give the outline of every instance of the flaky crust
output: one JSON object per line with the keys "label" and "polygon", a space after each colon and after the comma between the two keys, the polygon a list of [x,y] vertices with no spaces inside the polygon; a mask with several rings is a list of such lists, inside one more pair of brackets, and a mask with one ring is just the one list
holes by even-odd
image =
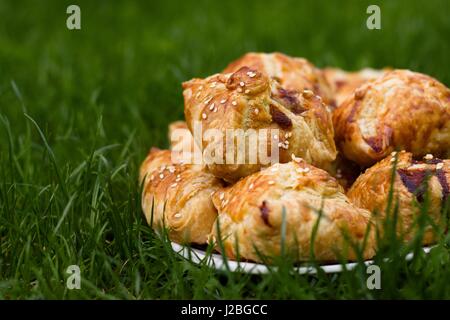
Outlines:
{"label": "flaky crust", "polygon": [[262,72],[280,82],[281,86],[287,90],[302,92],[305,89],[313,91],[317,95],[321,96],[325,103],[331,105],[332,103],[332,94],[330,85],[324,76],[321,70],[317,68],[310,62],[303,58],[291,57],[281,53],[276,52],[274,53],[248,53],[228,65],[223,73],[231,73],[236,71],[245,66]]}
{"label": "flaky crust", "polygon": [[395,70],[384,75],[359,87],[333,114],[333,120],[335,128],[336,142],[340,151],[348,158],[364,166],[369,166],[382,159],[395,150],[404,150],[412,152],[416,156],[422,156],[428,153],[441,157],[446,157],[450,149],[450,90],[436,80],[428,76],[406,70]]}
{"label": "flaky crust", "polygon": [[161,150],[152,148],[140,169],[140,181],[144,181],[142,199],[142,206],[147,222],[154,228],[158,230],[163,226],[169,229],[169,239],[180,243],[189,242],[201,244],[206,243],[208,235],[217,216],[217,212],[211,200],[211,193],[215,191],[222,186],[221,182],[211,174],[205,171],[203,165],[189,165],[171,162],[171,150]]}
{"label": "flaky crust", "polygon": [[[436,223],[440,223],[442,205],[449,195],[450,171],[450,160],[442,160],[430,157],[430,160],[420,161],[413,160],[412,154],[408,152],[399,152],[398,156],[393,187],[394,197],[392,207],[398,201],[399,209],[398,234],[403,234],[406,240],[410,239],[413,232],[413,222],[420,212],[418,204],[424,200],[424,182],[427,172],[431,175],[428,185],[430,205],[427,212]],[[383,222],[386,217],[386,211],[391,184],[391,179],[395,158],[395,153],[370,168],[359,177],[348,192],[349,199],[357,206],[373,211],[378,211],[378,225],[383,231]],[[434,235],[430,227],[425,231],[424,243],[428,244],[434,242]]]}
{"label": "flaky crust", "polygon": [[369,68],[365,68],[358,71],[352,72],[345,71],[341,69],[335,68],[324,68],[323,71],[325,77],[330,85],[333,98],[337,107],[348,97],[353,94],[354,90],[365,83],[369,81],[374,80],[380,77],[390,70],[387,69],[379,70]]}
{"label": "flaky crust", "polygon": [[[218,191],[213,195],[213,202],[219,212],[218,221],[213,228],[213,239],[219,239],[218,226],[219,226],[223,246],[228,257],[233,258],[237,256],[236,243],[241,258],[261,262],[260,255],[256,253],[255,246],[261,254],[268,256],[276,256],[280,254],[282,233],[281,228],[283,220],[283,206],[285,209],[285,247],[299,260],[308,260],[310,256],[310,246],[312,233],[322,208],[322,213],[314,243],[314,253],[317,260],[324,261],[335,261],[339,255],[355,260],[355,253],[345,245],[345,232],[353,242],[359,243],[363,241],[370,218],[370,213],[351,204],[337,181],[324,171],[307,164],[303,160],[297,159],[288,163],[274,165],[243,179],[232,186]],[[364,258],[371,258],[374,254],[374,242],[373,233],[369,232]]]}
{"label": "flaky crust", "polygon": [[[279,130],[279,134],[273,136],[278,140],[279,162],[286,162],[290,160],[292,154],[303,158],[308,162],[320,167],[332,161],[336,155],[332,122],[330,113],[319,97],[308,91],[301,93],[286,90],[280,86],[278,82],[258,71],[243,67],[234,73],[228,74],[217,74],[205,79],[196,79],[183,83],[185,106],[185,118],[192,133],[195,121],[201,121],[203,131],[210,129],[216,129],[225,136],[227,129],[241,129],[245,131],[249,129],[258,129]],[[213,163],[208,164],[208,168],[213,174],[230,182],[235,181],[257,171],[262,167],[262,163],[250,164],[248,160],[243,164],[226,164],[225,154],[222,160],[223,164]],[[219,145],[226,151],[225,139],[217,141],[196,141],[206,155],[204,150],[210,150]],[[269,152],[272,147],[270,135],[263,140],[266,144]],[[257,152],[249,149],[247,144],[246,152],[247,160],[249,154]],[[234,155],[235,160],[238,147],[235,140]]]}

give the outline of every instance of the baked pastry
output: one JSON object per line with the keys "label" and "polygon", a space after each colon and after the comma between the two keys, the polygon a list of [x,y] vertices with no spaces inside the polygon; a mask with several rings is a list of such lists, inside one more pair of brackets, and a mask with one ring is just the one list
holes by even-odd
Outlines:
{"label": "baked pastry", "polygon": [[353,94],[354,90],[363,84],[369,81],[376,79],[386,73],[389,69],[378,70],[369,68],[365,68],[361,70],[353,72],[344,71],[344,70],[336,68],[324,68],[323,71],[324,75],[331,87],[333,98],[338,107],[345,99]]}
{"label": "baked pastry", "polygon": [[315,258],[319,261],[335,261],[341,256],[354,260],[356,256],[347,239],[356,244],[361,245],[366,235],[367,239],[363,258],[371,258],[374,254],[374,233],[370,232],[370,213],[366,210],[358,208],[349,201],[337,181],[326,172],[310,165],[297,157],[291,162],[283,164],[276,164],[241,180],[234,185],[217,191],[213,195],[213,201],[219,213],[217,222],[213,228],[213,240],[222,239],[222,246],[226,255],[232,259],[236,258],[238,250],[240,258],[260,262],[262,261],[260,254],[271,257],[280,255],[281,247],[283,216],[283,208],[285,208],[285,248],[300,261],[309,260],[312,233],[321,212],[314,244]]}
{"label": "baked pastry", "polygon": [[[307,162],[319,167],[324,166],[335,159],[336,153],[331,115],[319,97],[307,90],[300,93],[282,88],[279,83],[261,72],[245,67],[233,73],[213,75],[205,79],[194,79],[184,83],[185,117],[190,131],[195,132],[195,126],[201,124],[202,132],[214,133],[214,139],[203,138],[198,141],[195,133],[196,143],[202,148],[203,158],[211,172],[216,176],[232,182],[257,171],[262,167],[278,162],[288,162],[292,154],[304,158]],[[246,134],[240,142],[236,137],[229,139],[223,138],[230,135],[231,129],[233,134]],[[261,157],[261,147],[270,158],[270,162]],[[250,140],[258,143],[250,144]]]}
{"label": "baked pastry", "polygon": [[324,169],[332,176],[333,176],[344,189],[344,190],[348,190],[362,172],[363,170],[359,165],[347,159],[338,153],[336,159],[326,167]]}
{"label": "baked pastry", "polygon": [[[429,207],[427,213],[432,218],[434,222],[439,223],[444,218],[441,213],[444,202],[449,198],[450,172],[450,160],[441,160],[428,155],[424,161],[415,161],[411,153],[402,151],[389,156],[370,168],[358,178],[347,194],[350,200],[357,206],[367,209],[372,212],[378,211],[378,224],[383,231],[383,222],[386,217],[386,210],[388,202],[396,154],[397,154],[397,162],[393,187],[394,195],[392,207],[398,200],[399,211],[398,218],[398,234],[403,234],[406,240],[410,239],[414,230],[413,224],[420,212],[419,205],[424,200],[427,189],[424,180],[428,180]],[[424,243],[428,244],[434,242],[434,236],[431,227],[427,227],[424,237]]]}
{"label": "baked pastry", "polygon": [[262,72],[278,81],[284,89],[291,91],[296,91],[301,92],[306,89],[312,91],[323,99],[326,104],[331,104],[332,100],[332,94],[330,85],[324,76],[321,70],[317,68],[310,62],[303,58],[291,57],[281,53],[248,53],[228,65],[223,72],[226,73],[232,73],[237,71],[241,68],[245,66]]}
{"label": "baked pastry", "polygon": [[201,150],[195,142],[193,137],[185,121],[176,121],[169,124],[168,129],[168,135],[170,143],[170,148],[172,152],[172,162],[176,163],[195,164],[203,164]]}
{"label": "baked pastry", "polygon": [[156,148],[152,148],[140,169],[140,181],[143,181],[142,207],[147,221],[154,229],[158,230],[162,227],[168,228],[169,239],[180,243],[189,242],[201,244],[205,243],[217,216],[217,212],[211,200],[211,193],[222,187],[222,183],[211,174],[205,171],[203,166],[178,163],[172,163],[170,150],[160,150]]}
{"label": "baked pastry", "polygon": [[444,158],[448,155],[450,148],[450,90],[436,80],[426,75],[405,70],[396,70],[387,73],[381,77],[365,84],[356,89],[353,96],[348,98],[333,114],[336,142],[340,151],[348,158],[364,166],[369,166],[382,159],[395,150],[404,150],[412,152],[414,156],[420,157],[430,153],[436,156]]}

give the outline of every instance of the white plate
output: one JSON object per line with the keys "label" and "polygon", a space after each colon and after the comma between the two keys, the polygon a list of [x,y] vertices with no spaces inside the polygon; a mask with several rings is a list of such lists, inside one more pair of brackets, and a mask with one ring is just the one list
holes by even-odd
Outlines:
{"label": "white plate", "polygon": [[[227,268],[224,260],[221,254],[213,253],[208,257],[206,257],[206,251],[188,247],[172,242],[171,243],[172,249],[178,254],[196,264],[200,264],[204,263],[210,267],[219,270],[225,271]],[[265,274],[270,272],[270,269],[266,265],[252,262],[239,262],[228,259],[228,267],[231,272],[243,272],[251,274]],[[326,273],[341,273],[344,269],[349,270],[353,269],[359,264],[355,262],[342,264],[331,264],[318,266]],[[300,274],[315,274],[318,270],[313,266],[303,266],[301,267],[296,267],[294,270]],[[406,255],[407,262],[413,258],[413,252]],[[429,253],[432,247],[424,247],[423,249],[425,253]],[[373,263],[373,260],[368,260],[363,263],[367,266]],[[276,268],[272,267],[273,271]]]}

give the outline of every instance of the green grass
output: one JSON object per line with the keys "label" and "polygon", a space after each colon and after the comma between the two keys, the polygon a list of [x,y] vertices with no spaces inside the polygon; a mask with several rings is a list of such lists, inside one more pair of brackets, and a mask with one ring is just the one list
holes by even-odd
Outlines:
{"label": "green grass", "polygon": [[[319,66],[333,65],[348,69],[389,66],[412,69],[429,74],[450,86],[448,67],[450,28],[450,3],[446,1],[381,1],[382,30],[369,31],[365,27],[367,1],[246,1],[244,6],[243,1],[16,1],[2,0],[0,7],[0,298],[65,298],[213,298],[333,298],[450,298],[449,236],[442,235],[440,244],[429,256],[419,255],[411,262],[403,261],[407,250],[393,244],[383,247],[376,259],[382,270],[382,290],[367,290],[365,268],[337,275],[299,276],[290,272],[289,264],[282,265],[279,271],[263,276],[216,272],[204,266],[198,267],[175,256],[164,240],[156,236],[145,224],[142,218],[137,172],[138,166],[151,146],[167,147],[167,123],[184,117],[180,83],[193,77],[202,77],[221,70],[230,61],[248,51],[279,51],[308,58]],[[65,26],[66,6],[78,2],[82,12],[82,31],[69,31]],[[81,265],[82,290],[66,290],[66,268],[73,264]]]}

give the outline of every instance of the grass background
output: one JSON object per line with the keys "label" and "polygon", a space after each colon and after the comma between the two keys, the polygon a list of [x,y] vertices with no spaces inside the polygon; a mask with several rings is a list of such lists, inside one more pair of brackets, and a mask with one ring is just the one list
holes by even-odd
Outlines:
{"label": "grass background", "polygon": [[[219,273],[204,267],[197,267],[174,256],[165,243],[156,237],[142,221],[137,174],[138,167],[150,146],[167,147],[167,123],[183,117],[181,82],[194,77],[203,77],[219,71],[229,62],[248,51],[278,51],[307,58],[320,67],[330,65],[347,69],[392,67],[407,68],[429,74],[450,86],[448,67],[450,28],[450,2],[444,0],[410,1],[83,1],[18,1],[2,0],[0,8],[0,298],[214,298],[450,298],[449,239],[444,237],[441,245],[427,258],[419,254],[413,262],[405,263],[403,253],[392,250],[381,254],[378,262],[382,268],[382,290],[367,290],[366,274],[363,268],[337,275],[302,276],[291,274],[288,267],[265,276]],[[66,28],[66,6],[75,3],[81,7],[82,30],[72,32]],[[73,264],[81,266],[82,290],[66,290],[66,268]],[[365,25],[369,3],[381,6],[382,30],[368,30]],[[382,262],[391,254],[392,262]]]}

